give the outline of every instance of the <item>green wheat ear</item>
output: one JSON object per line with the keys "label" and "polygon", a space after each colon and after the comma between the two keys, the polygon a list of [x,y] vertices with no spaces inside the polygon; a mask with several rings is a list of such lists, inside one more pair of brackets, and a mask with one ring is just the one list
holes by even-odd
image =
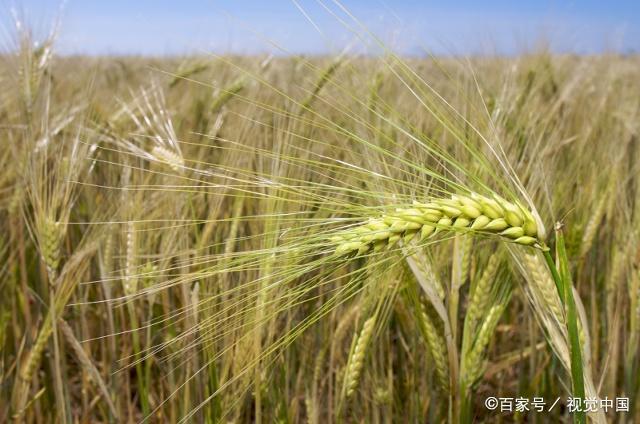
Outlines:
{"label": "green wheat ear", "polygon": [[346,396],[348,398],[352,396],[356,390],[358,386],[365,358],[369,344],[372,338],[376,322],[376,315],[371,316],[363,325],[363,327],[358,337],[353,354],[350,359],[346,372],[345,378]]}
{"label": "green wheat ear", "polygon": [[418,235],[421,241],[442,231],[475,232],[498,235],[520,245],[531,246],[544,250],[541,234],[532,213],[523,207],[498,197],[493,199],[473,193],[469,195],[453,195],[449,198],[434,199],[427,203],[414,202],[412,208],[398,208],[395,212],[383,215],[358,226],[342,231],[329,239],[336,244],[335,255],[342,256],[355,252],[363,254],[372,249],[376,251],[392,246],[401,239],[407,242]]}
{"label": "green wheat ear", "polygon": [[39,228],[41,240],[41,255],[53,284],[60,264],[60,258],[61,238],[63,237],[62,230],[59,222],[57,222],[49,217],[45,217],[40,222]]}

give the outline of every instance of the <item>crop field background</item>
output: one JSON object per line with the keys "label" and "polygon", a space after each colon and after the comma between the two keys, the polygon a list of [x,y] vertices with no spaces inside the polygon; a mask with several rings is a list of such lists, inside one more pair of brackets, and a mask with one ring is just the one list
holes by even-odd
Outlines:
{"label": "crop field background", "polygon": [[[354,32],[378,54],[241,56],[205,54],[166,58],[57,56],[54,38],[36,39],[27,27],[14,28],[10,46],[0,58],[0,422],[156,422],[241,423],[640,422],[640,77],[638,56],[611,53],[585,56],[537,51],[514,56],[400,57],[354,21]],[[529,399],[527,411],[499,412],[486,406],[487,397]],[[570,410],[569,397],[582,398],[583,412]],[[545,399],[544,412],[534,409],[533,398]],[[616,398],[628,398],[628,408],[616,408]],[[606,411],[601,400],[610,399],[614,405]],[[589,412],[588,399],[600,406]]]}

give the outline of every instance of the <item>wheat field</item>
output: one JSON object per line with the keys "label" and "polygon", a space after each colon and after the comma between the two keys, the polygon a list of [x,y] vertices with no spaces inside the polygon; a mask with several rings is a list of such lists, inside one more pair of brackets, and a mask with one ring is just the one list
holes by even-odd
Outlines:
{"label": "wheat field", "polygon": [[[634,55],[557,55],[543,49],[513,57],[401,57],[380,43],[377,54],[242,56],[203,55],[167,58],[57,56],[53,39],[37,40],[23,27],[1,57],[0,92],[0,422],[151,422],[243,423],[640,422],[640,174],[640,60]],[[486,398],[544,398],[546,410],[499,412],[486,406]],[[629,410],[570,410],[569,397],[595,400],[627,398]],[[375,46],[378,41],[364,30],[359,34]]]}

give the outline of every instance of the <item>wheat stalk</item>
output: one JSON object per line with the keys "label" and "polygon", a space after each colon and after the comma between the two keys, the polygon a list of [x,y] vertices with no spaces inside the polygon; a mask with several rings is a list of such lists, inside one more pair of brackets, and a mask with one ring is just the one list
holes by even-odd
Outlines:
{"label": "wheat stalk", "polygon": [[109,409],[112,416],[116,419],[118,418],[118,413],[109,393],[108,388],[99,371],[94,364],[92,359],[82,346],[75,336],[72,329],[66,321],[61,318],[58,323],[62,333],[74,352],[79,363],[96,385]]}

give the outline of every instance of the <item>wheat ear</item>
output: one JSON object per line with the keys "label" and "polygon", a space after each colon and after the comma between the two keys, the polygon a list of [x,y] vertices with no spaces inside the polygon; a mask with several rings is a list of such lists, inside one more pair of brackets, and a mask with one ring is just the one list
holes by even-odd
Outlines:
{"label": "wheat ear", "polygon": [[589,220],[587,223],[583,234],[580,251],[580,258],[584,258],[589,251],[600,227],[600,222],[601,223],[606,211],[608,196],[606,195],[602,195],[591,215]]}
{"label": "wheat ear", "polygon": [[360,333],[353,353],[350,359],[345,376],[346,397],[348,398],[352,396],[358,386],[368,346],[372,337],[376,321],[376,317],[375,315],[366,320]]}
{"label": "wheat ear", "polygon": [[376,251],[392,246],[401,239],[408,242],[417,235],[423,240],[434,235],[440,231],[474,231],[490,234],[497,234],[518,244],[544,248],[536,222],[531,212],[520,206],[500,198],[493,199],[473,193],[471,196],[455,195],[448,199],[434,199],[428,203],[415,202],[411,208],[399,208],[393,213],[386,214],[355,227],[344,230],[329,239],[337,244],[335,255],[342,256],[354,252],[362,255],[372,249]]}
{"label": "wheat ear", "polygon": [[546,269],[546,267],[538,255],[525,253],[524,256],[524,262],[528,272],[531,276],[532,281],[544,300],[546,305],[552,313],[556,321],[564,328],[565,319],[564,318],[564,309],[561,302],[556,285]]}
{"label": "wheat ear", "polygon": [[60,247],[62,236],[62,230],[60,224],[49,217],[45,217],[40,221],[39,230],[39,234],[41,238],[41,255],[46,267],[49,279],[52,284],[55,282],[60,262]]}
{"label": "wheat ear", "polygon": [[210,113],[215,113],[219,111],[229,100],[239,93],[246,87],[247,83],[246,78],[240,77],[222,90],[219,95],[214,98],[211,103],[209,107]]}
{"label": "wheat ear", "polygon": [[153,147],[151,154],[156,157],[159,161],[169,166],[172,170],[176,172],[180,172],[184,167],[184,160],[180,154],[169,149],[165,147],[157,145]]}
{"label": "wheat ear", "polygon": [[420,324],[422,327],[426,341],[435,364],[436,376],[439,383],[444,392],[448,392],[449,388],[449,373],[446,348],[446,342],[424,310],[419,310]]}
{"label": "wheat ear", "polygon": [[328,67],[323,70],[318,79],[316,83],[314,88],[307,98],[302,102],[302,111],[308,110],[322,89],[327,84],[343,62],[340,56],[331,63],[330,63]]}
{"label": "wheat ear", "polygon": [[478,324],[488,309],[491,299],[492,282],[494,282],[501,256],[500,253],[494,253],[489,259],[485,268],[480,278],[473,288],[470,298],[465,320],[465,333],[475,330]]}
{"label": "wheat ear", "polygon": [[22,365],[18,374],[18,382],[13,394],[13,414],[12,418],[17,422],[22,422],[28,405],[29,394],[30,386],[34,371],[39,365],[45,348],[53,329],[49,315],[47,315],[36,341],[25,361]]}
{"label": "wheat ear", "polygon": [[484,354],[504,308],[504,305],[494,305],[487,314],[486,318],[481,326],[473,345],[464,356],[461,372],[461,378],[465,387],[470,387],[481,377],[485,367],[484,358]]}

